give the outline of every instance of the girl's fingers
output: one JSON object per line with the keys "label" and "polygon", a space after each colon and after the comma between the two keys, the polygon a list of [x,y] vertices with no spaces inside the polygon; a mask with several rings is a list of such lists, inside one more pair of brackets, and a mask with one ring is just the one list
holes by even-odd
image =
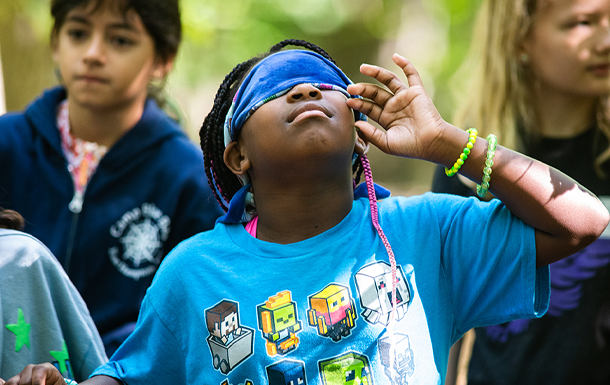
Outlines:
{"label": "girl's fingers", "polygon": [[393,60],[403,71],[407,78],[408,84],[410,86],[419,86],[423,87],[423,83],[420,76],[418,72],[412,63],[408,60],[399,54],[395,53],[393,56]]}
{"label": "girl's fingers", "polygon": [[387,151],[386,139],[386,135],[385,131],[378,129],[370,123],[363,121],[358,121],[354,123],[358,130],[358,134],[360,138],[373,145],[377,147],[381,150],[385,152]]}
{"label": "girl's fingers", "polygon": [[352,95],[358,95],[371,100],[383,108],[386,104],[394,95],[386,90],[376,85],[372,84],[362,83],[352,84],[347,87],[347,91]]}
{"label": "girl's fingers", "polygon": [[34,385],[43,385],[47,384],[47,380],[48,368],[42,365],[38,365],[34,366],[31,372],[31,384]]}
{"label": "girl's fingers", "polygon": [[377,104],[367,100],[361,99],[348,99],[347,102],[348,107],[358,111],[365,114],[370,118],[379,123],[380,117],[383,111],[383,107],[382,107]]}
{"label": "girl's fingers", "polygon": [[408,87],[397,75],[390,71],[384,68],[372,65],[362,64],[360,67],[360,72],[363,74],[374,78],[378,81],[383,84],[394,94],[395,94]]}

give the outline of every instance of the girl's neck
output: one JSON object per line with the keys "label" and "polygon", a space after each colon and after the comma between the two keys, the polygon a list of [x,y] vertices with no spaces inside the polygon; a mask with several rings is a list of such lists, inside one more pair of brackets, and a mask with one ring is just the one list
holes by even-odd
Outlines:
{"label": "girl's neck", "polygon": [[595,109],[597,101],[597,97],[588,97],[573,95],[568,96],[554,92],[545,92],[539,88],[533,91],[535,96],[534,105],[537,119],[536,120],[537,128],[541,136],[546,138],[565,139],[572,138],[586,131],[591,125],[595,118]]}
{"label": "girl's neck", "polygon": [[274,243],[286,244],[301,241],[316,236],[340,223],[351,211],[353,202],[353,189],[351,180],[347,183],[340,183],[332,185],[314,187],[310,185],[297,192],[294,188],[289,191],[276,191],[268,194],[263,190],[254,188],[255,200],[259,218],[257,228],[257,238]]}
{"label": "girl's neck", "polygon": [[104,109],[94,109],[88,106],[84,106],[73,100],[68,95],[69,105],[70,130],[73,136],[89,142],[94,142],[109,148],[113,145],[140,120],[144,109],[144,101],[132,103],[125,106],[120,106]]}

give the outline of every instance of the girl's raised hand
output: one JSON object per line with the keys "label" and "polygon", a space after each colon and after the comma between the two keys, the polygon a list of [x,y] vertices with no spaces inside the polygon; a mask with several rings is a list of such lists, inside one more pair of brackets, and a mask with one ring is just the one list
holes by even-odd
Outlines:
{"label": "girl's raised hand", "polygon": [[361,83],[350,85],[347,90],[351,95],[361,95],[365,99],[349,99],[347,103],[349,107],[364,113],[387,131],[381,130],[369,123],[361,121],[354,123],[360,129],[360,136],[386,153],[405,157],[429,160],[433,159],[435,139],[449,126],[442,118],[430,98],[424,90],[420,76],[411,62],[397,54],[393,54],[393,61],[403,70],[409,84],[405,84],[397,75],[390,71],[377,66],[363,64],[360,68],[361,73],[374,78],[387,87],[387,89],[375,84]]}

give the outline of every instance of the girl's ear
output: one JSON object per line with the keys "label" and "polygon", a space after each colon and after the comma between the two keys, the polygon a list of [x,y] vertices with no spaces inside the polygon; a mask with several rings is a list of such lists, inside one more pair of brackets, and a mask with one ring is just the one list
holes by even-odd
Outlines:
{"label": "girl's ear", "polygon": [[516,51],[517,61],[522,64],[521,65],[525,66],[529,64],[529,60],[531,49],[530,39],[527,35],[521,42],[518,46],[518,47]]}
{"label": "girl's ear", "polygon": [[251,163],[248,157],[243,152],[241,147],[239,141],[234,141],[229,143],[224,151],[223,158],[226,165],[235,175],[247,175],[247,170],[251,167]]}
{"label": "girl's ear", "polygon": [[59,45],[58,41],[59,37],[57,36],[57,32],[53,32],[52,36],[51,37],[51,41],[50,45],[53,52],[52,56],[53,62],[57,65],[59,65],[58,61],[59,57],[59,53],[58,51],[59,49],[58,45]]}
{"label": "girl's ear", "polygon": [[357,138],[354,149],[354,152],[360,156],[365,155],[368,153],[369,147],[369,143],[367,142],[359,136],[357,134]]}
{"label": "girl's ear", "polygon": [[171,55],[165,60],[158,56],[155,58],[156,62],[155,67],[153,71],[153,77],[158,80],[165,78],[172,70],[175,59],[175,54]]}

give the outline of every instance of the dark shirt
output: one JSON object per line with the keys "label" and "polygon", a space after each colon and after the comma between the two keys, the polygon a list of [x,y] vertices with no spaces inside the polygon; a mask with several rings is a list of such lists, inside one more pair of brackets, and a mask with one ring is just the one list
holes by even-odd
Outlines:
{"label": "dark shirt", "polygon": [[[602,237],[580,252],[551,265],[551,296],[549,309],[546,315],[539,319],[521,320],[477,329],[468,376],[468,385],[522,384],[610,384],[610,238]],[[526,154],[562,171],[599,196],[610,199],[610,179],[601,178],[595,171],[594,159],[607,145],[606,139],[593,128],[572,139],[543,139],[529,146]],[[449,178],[445,175],[443,167],[438,167],[433,178],[433,191],[469,196],[476,195],[473,190],[466,186],[456,177]]]}

